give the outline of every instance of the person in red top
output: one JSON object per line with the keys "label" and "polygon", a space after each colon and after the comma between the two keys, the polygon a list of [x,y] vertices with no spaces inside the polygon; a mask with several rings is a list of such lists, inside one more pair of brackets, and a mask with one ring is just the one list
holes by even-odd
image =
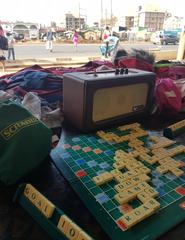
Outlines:
{"label": "person in red top", "polygon": [[111,33],[108,26],[107,26],[103,33],[103,37],[102,35],[103,39],[103,41],[105,44],[106,49],[105,52],[105,58],[108,58],[108,54],[109,42],[109,36],[111,36]]}
{"label": "person in red top", "polygon": [[2,26],[0,24],[0,36],[5,36]]}
{"label": "person in red top", "polygon": [[76,49],[77,52],[78,37],[78,34],[76,30],[75,29],[72,39],[73,43]]}

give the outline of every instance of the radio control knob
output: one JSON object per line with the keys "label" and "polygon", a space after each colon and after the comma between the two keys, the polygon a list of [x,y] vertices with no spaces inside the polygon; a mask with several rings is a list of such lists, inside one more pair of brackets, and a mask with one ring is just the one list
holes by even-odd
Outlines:
{"label": "radio control knob", "polygon": [[125,74],[128,74],[128,68],[125,69]]}
{"label": "radio control knob", "polygon": [[120,73],[120,74],[124,74],[124,68],[121,68]]}
{"label": "radio control knob", "polygon": [[115,71],[115,75],[117,75],[121,72],[120,71],[118,67]]}

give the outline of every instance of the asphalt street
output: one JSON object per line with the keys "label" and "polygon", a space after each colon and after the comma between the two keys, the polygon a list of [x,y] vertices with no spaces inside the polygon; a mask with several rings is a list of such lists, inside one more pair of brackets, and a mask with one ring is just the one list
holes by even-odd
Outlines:
{"label": "asphalt street", "polygon": [[[15,51],[16,59],[30,59],[34,58],[38,59],[53,58],[58,58],[65,57],[63,58],[72,57],[83,57],[92,56],[96,57],[101,56],[101,53],[99,48],[100,44],[79,44],[76,51],[75,47],[71,44],[58,44],[54,43],[53,50],[53,52],[49,52],[45,47],[45,42],[41,43],[35,44],[29,44],[25,43],[21,44],[16,44],[15,47]],[[126,43],[121,43],[120,45],[119,43],[119,48],[124,48],[125,50],[129,50],[132,48],[142,49],[149,50],[156,49],[160,49],[160,51],[167,50],[176,50],[178,49],[178,45],[167,45],[157,46],[151,43],[130,43],[124,44]]]}

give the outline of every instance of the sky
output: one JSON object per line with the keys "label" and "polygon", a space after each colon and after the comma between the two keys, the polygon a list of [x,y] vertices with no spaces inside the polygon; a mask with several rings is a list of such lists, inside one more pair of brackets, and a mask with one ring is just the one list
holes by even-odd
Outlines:
{"label": "sky", "polygon": [[[95,21],[100,21],[101,11],[101,0],[0,0],[0,21],[14,21],[18,20],[34,22],[41,23],[46,25],[53,21],[60,23],[64,22],[65,17],[65,13],[69,12],[74,13],[79,17],[79,9],[82,17],[85,16],[87,17],[87,23],[91,24]],[[158,4],[164,9],[170,12],[176,16],[184,17],[184,0],[175,0],[175,5],[173,0],[135,0],[112,0],[112,9],[113,15],[118,17],[125,16],[132,9],[136,9],[138,6],[148,4]],[[107,12],[107,17],[109,17],[111,12],[111,0],[102,0],[103,6],[103,14],[105,17],[105,12]]]}

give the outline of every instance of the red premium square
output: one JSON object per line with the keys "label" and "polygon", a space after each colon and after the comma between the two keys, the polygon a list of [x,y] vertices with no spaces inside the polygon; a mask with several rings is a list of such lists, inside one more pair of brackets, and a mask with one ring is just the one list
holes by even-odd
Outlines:
{"label": "red premium square", "polygon": [[177,193],[181,195],[185,195],[185,188],[183,187],[178,187],[175,189]]}
{"label": "red premium square", "polygon": [[119,227],[120,228],[124,231],[127,229],[124,223],[120,218],[118,221],[117,219],[117,224]]}
{"label": "red premium square", "polygon": [[87,175],[87,174],[84,170],[80,170],[75,173],[75,175],[80,178],[81,178]]}
{"label": "red premium square", "polygon": [[98,148],[96,149],[94,149],[93,152],[97,154],[101,154],[102,152],[102,150]]}
{"label": "red premium square", "polygon": [[65,149],[67,149],[71,147],[72,146],[68,144],[64,144],[63,147]]}
{"label": "red premium square", "polygon": [[83,148],[84,153],[85,152],[88,152],[92,150],[90,147],[87,147]]}
{"label": "red premium square", "polygon": [[76,151],[76,150],[80,150],[81,147],[78,145],[74,145],[76,146],[72,146],[72,149]]}
{"label": "red premium square", "polygon": [[124,215],[125,214],[133,210],[132,206],[128,204],[122,204],[124,205],[120,205],[119,207],[120,213],[121,211]]}

